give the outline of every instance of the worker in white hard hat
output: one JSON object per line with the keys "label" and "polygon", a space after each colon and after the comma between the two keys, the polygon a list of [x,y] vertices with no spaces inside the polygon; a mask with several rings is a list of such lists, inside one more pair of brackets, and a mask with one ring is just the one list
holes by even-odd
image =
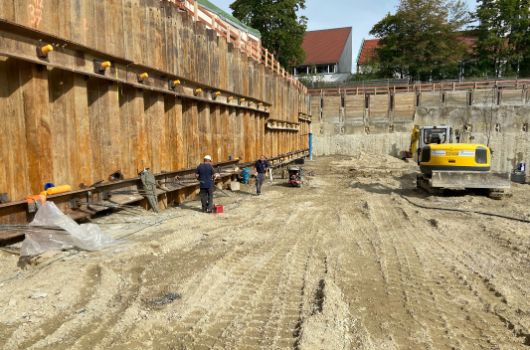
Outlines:
{"label": "worker in white hard hat", "polygon": [[209,213],[213,212],[213,194],[215,187],[215,179],[219,176],[215,172],[215,170],[212,164],[212,157],[209,155],[204,156],[203,162],[197,167],[196,172],[196,177],[200,183],[200,195],[202,207],[202,211]]}

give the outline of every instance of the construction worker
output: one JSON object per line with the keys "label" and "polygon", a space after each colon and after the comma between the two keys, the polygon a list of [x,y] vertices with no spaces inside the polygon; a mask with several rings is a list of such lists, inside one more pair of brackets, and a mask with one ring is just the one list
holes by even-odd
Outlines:
{"label": "construction worker", "polygon": [[269,166],[268,162],[263,154],[255,164],[256,174],[256,191],[257,195],[261,195],[261,189],[263,184],[265,180],[265,176],[268,170]]}
{"label": "construction worker", "polygon": [[200,195],[202,207],[202,212],[212,213],[214,205],[213,202],[213,195],[215,187],[215,179],[219,176],[215,172],[215,170],[212,164],[212,158],[210,155],[206,155],[202,163],[197,167],[196,172],[196,177],[200,183]]}

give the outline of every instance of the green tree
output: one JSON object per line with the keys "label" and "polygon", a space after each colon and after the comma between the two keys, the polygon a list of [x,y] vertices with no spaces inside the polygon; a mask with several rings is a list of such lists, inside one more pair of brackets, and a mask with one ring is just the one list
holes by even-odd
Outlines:
{"label": "green tree", "polygon": [[477,45],[477,57],[479,65],[484,74],[500,77],[504,75],[530,75],[530,0],[478,0],[478,6],[476,15],[478,22],[479,39]]}
{"label": "green tree", "polygon": [[470,21],[470,16],[464,3],[458,0],[401,0],[395,14],[389,14],[374,26],[370,33],[380,39],[380,46],[376,51],[374,66],[378,67],[380,74],[384,77],[391,77],[398,76],[402,78],[407,77],[420,80],[437,79],[459,76],[459,66],[466,54],[466,46],[459,40],[460,32]]}
{"label": "green tree", "polygon": [[230,6],[233,11],[233,15],[247,25],[259,30],[262,35],[262,42],[263,46],[273,53],[281,64],[285,67],[292,68],[304,62],[305,54],[301,46],[307,26],[307,17],[297,15],[300,9],[305,9],[305,0],[236,0]]}

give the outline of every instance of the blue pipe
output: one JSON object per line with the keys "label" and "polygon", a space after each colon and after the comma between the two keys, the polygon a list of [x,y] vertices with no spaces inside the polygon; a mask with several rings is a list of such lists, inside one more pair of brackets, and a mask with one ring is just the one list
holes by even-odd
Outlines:
{"label": "blue pipe", "polygon": [[312,162],[313,158],[313,135],[310,131],[309,136],[309,158]]}

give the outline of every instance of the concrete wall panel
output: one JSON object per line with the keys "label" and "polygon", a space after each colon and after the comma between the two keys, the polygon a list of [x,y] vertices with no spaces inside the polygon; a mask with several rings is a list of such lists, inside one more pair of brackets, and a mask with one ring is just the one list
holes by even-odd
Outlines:
{"label": "concrete wall panel", "polygon": [[459,106],[459,107],[467,105],[469,102],[469,92],[467,91],[447,91],[443,94],[445,94],[445,105],[450,106]]}
{"label": "concrete wall panel", "polygon": [[420,106],[416,108],[416,93],[396,93],[394,100],[394,109],[387,115],[389,95],[371,96],[368,118],[363,119],[364,95],[346,96],[346,116],[340,131],[336,125],[340,125],[339,110],[340,98],[335,99],[336,106],[326,106],[331,110],[336,110],[336,114],[328,113],[329,118],[324,118],[326,127],[322,128],[322,133],[316,134],[315,143],[316,154],[324,155],[335,154],[354,154],[360,151],[398,155],[399,151],[408,149],[410,142],[410,132],[415,124],[422,125],[452,125],[461,142],[470,142],[490,145],[494,152],[492,164],[495,171],[509,171],[520,161],[530,162],[530,103],[522,104],[529,99],[525,89],[503,91],[501,95],[501,104],[497,105],[497,89],[471,91],[473,105],[469,106],[469,96],[467,91],[447,91],[443,102],[440,92],[423,92],[420,97]]}
{"label": "concrete wall panel", "polygon": [[419,105],[422,107],[438,106],[441,103],[442,97],[440,92],[422,92],[419,97]]}
{"label": "concrete wall panel", "polygon": [[516,89],[518,90],[502,90],[501,95],[501,104],[504,105],[521,105],[525,104],[525,91],[520,89]]}

